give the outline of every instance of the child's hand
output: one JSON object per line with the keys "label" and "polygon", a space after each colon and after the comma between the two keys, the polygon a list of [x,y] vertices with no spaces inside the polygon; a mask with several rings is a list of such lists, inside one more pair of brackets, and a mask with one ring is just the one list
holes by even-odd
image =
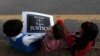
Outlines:
{"label": "child's hand", "polygon": [[50,28],[47,30],[47,34],[50,39],[54,38],[53,37],[53,32],[52,28]]}

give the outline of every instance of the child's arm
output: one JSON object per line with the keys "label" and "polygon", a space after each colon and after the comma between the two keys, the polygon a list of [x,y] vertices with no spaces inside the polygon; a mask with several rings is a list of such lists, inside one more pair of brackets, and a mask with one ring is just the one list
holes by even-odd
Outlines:
{"label": "child's arm", "polygon": [[36,40],[42,39],[42,37],[46,34],[34,34],[36,35],[27,36],[29,35],[24,36],[22,40],[24,45],[28,46],[33,42],[38,41]]}

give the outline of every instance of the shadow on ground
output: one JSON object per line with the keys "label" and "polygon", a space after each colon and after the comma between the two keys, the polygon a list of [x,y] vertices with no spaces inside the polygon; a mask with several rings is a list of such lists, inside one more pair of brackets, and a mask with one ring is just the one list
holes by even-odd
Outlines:
{"label": "shadow on ground", "polygon": [[[5,36],[2,32],[2,26],[4,22],[2,21],[0,21],[0,56],[41,56],[41,54],[40,50],[39,50],[34,53],[32,53],[28,54],[19,52],[9,46],[8,42]],[[83,21],[72,20],[68,19],[69,20],[65,20],[65,26],[68,27],[68,28],[71,32],[78,31],[80,27],[80,25]],[[66,47],[65,43],[64,46],[65,47],[61,50],[53,52],[48,53],[48,55],[46,56],[71,56],[71,54]],[[86,56],[88,55],[89,56],[95,56],[93,55],[98,56],[100,56],[100,49],[98,48],[92,48],[92,49],[88,54],[87,52]],[[100,22],[95,20],[91,20],[94,22],[98,25],[100,31]],[[100,37],[99,39],[100,34],[99,32],[96,42],[100,42]]]}

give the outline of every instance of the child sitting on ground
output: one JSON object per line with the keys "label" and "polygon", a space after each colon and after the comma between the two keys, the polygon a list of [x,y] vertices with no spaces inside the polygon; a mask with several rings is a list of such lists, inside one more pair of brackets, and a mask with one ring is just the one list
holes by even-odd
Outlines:
{"label": "child sitting on ground", "polygon": [[91,49],[91,48],[94,44],[95,43],[95,39],[98,33],[99,32],[98,27],[95,23],[89,22],[85,22],[81,24],[81,30],[80,31],[73,34],[71,34],[69,33],[66,38],[65,38],[68,46],[71,50],[74,56],[81,56]]}
{"label": "child sitting on ground", "polygon": [[31,35],[29,36],[22,32],[21,33],[22,29],[23,26],[22,23],[20,20],[15,19],[13,20],[9,20],[4,23],[3,27],[3,31],[4,33],[7,37],[11,46],[12,47],[19,51],[28,53],[36,51],[40,46],[40,41],[38,40],[42,38],[41,37],[43,36],[43,34],[39,34]]}
{"label": "child sitting on ground", "polygon": [[61,20],[57,20],[55,25],[51,27],[48,29],[46,34],[43,40],[42,45],[42,53],[43,51],[45,55],[46,53],[47,52],[56,51],[60,49],[61,47],[62,42],[64,37],[66,36],[64,32],[65,31],[65,27],[63,21]]}

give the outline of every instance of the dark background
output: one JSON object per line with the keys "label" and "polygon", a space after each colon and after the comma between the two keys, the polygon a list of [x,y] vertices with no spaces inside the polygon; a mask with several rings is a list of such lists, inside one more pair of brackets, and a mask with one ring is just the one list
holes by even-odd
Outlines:
{"label": "dark background", "polygon": [[[33,32],[34,33],[41,33],[42,31],[42,33],[46,31],[44,30],[36,30],[32,31],[30,30],[30,26],[39,26],[39,25],[36,25],[36,23],[38,23],[40,24],[41,23],[44,25],[41,25],[43,27],[49,27],[50,25],[50,21],[49,17],[41,16],[37,15],[33,15],[29,14],[27,16],[27,21],[26,19],[27,23],[27,32],[29,33]],[[44,20],[41,22],[39,23],[37,20],[42,19],[40,18],[36,18],[34,16],[45,18],[41,20]]]}
{"label": "dark background", "polygon": [[32,11],[44,13],[49,14],[100,14],[100,0],[0,0],[0,14],[8,14],[6,15],[11,14],[21,14],[22,11]]}

